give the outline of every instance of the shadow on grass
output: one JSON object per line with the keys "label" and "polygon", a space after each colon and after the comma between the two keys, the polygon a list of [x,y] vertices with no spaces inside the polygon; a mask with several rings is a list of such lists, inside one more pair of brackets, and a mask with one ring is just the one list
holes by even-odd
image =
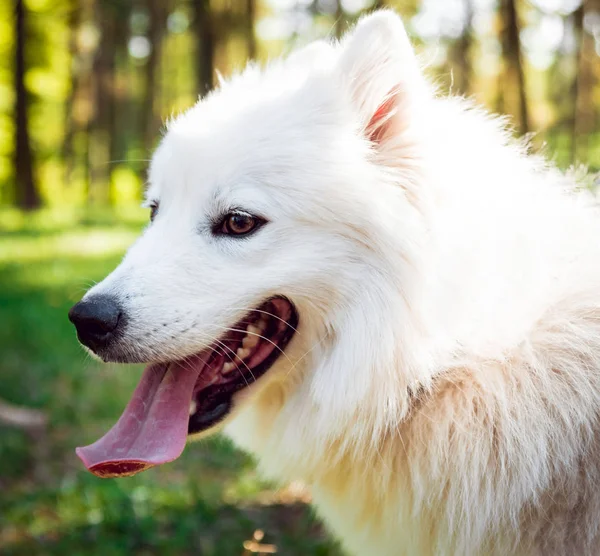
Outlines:
{"label": "shadow on grass", "polygon": [[244,554],[244,543],[250,540],[257,529],[266,533],[260,544],[275,546],[277,553],[290,556],[331,555],[333,550],[327,541],[319,525],[306,505],[297,503],[289,505],[276,504],[269,506],[250,505],[246,506],[223,505],[216,507],[210,506],[199,500],[189,506],[170,509],[160,515],[137,516],[133,509],[125,507],[119,508],[119,516],[112,517],[97,524],[88,524],[66,529],[58,528],[39,536],[20,539],[3,546],[3,554],[14,556],[27,556],[42,554],[62,556],[79,554],[105,556],[160,554],[165,555],[184,555],[223,556]]}

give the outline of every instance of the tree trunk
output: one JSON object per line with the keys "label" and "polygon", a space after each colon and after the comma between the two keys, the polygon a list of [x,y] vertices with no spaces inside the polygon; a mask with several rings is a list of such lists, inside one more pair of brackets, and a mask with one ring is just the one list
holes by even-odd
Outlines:
{"label": "tree trunk", "polygon": [[86,190],[90,190],[89,179],[89,154],[88,150],[89,140],[88,136],[94,112],[93,96],[94,92],[94,82],[92,73],[97,45],[93,42],[89,43],[82,43],[80,36],[83,26],[94,19],[94,0],[72,0],[69,21],[70,39],[69,44],[71,68],[71,85],[68,98],[66,102],[65,125],[65,134],[62,155],[65,166],[64,176],[67,184],[71,183],[72,174],[76,167],[82,166],[84,171],[84,183]]}
{"label": "tree trunk", "polygon": [[161,58],[167,13],[162,0],[147,0],[149,19],[148,37],[152,45],[145,69],[145,89],[141,112],[143,145],[146,153],[150,152],[160,128],[160,119],[157,113],[155,103],[157,83],[157,74]]}
{"label": "tree trunk", "polygon": [[213,84],[215,46],[216,37],[210,5],[210,0],[193,0],[192,5],[194,13],[194,29],[197,48],[197,67],[196,74],[198,91],[201,96],[205,95],[212,89]]}
{"label": "tree trunk", "polygon": [[520,37],[520,29],[516,4],[516,0],[501,0],[501,13],[503,21],[503,26],[502,49],[507,69],[505,82],[505,86],[510,86],[516,89],[516,95],[518,98],[518,111],[521,133],[527,133],[529,129],[529,120],[526,89],[525,79],[523,67]]}
{"label": "tree trunk", "polygon": [[571,134],[571,160],[575,162],[578,152],[578,136],[580,132],[580,123],[579,112],[581,84],[580,66],[582,66],[584,34],[583,23],[585,3],[583,1],[581,5],[574,13],[574,28],[576,40],[578,44],[575,74],[573,82],[572,94],[573,102],[572,127]]}
{"label": "tree trunk", "polygon": [[256,16],[256,0],[246,0],[246,26],[247,24],[246,32],[248,53],[249,59],[255,59],[257,52],[256,38],[254,28]]}
{"label": "tree trunk", "polygon": [[464,95],[468,95],[471,89],[472,68],[471,61],[471,51],[473,40],[473,30],[472,26],[473,20],[473,0],[464,0],[465,6],[465,21],[462,34],[455,44],[454,53],[454,57],[455,67],[459,69],[453,81],[453,83],[458,92]]}
{"label": "tree trunk", "polygon": [[594,66],[597,62],[594,37],[585,31],[583,23],[586,14],[600,10],[600,1],[597,2],[597,7],[592,5],[594,0],[584,0],[574,14],[574,22],[575,34],[578,45],[575,76],[573,84],[573,106],[571,152],[571,161],[575,164],[578,160],[586,160],[589,143],[589,136],[595,128],[596,117],[593,94],[595,77]]}
{"label": "tree trunk", "polygon": [[335,35],[338,39],[343,35],[345,28],[345,15],[341,0],[336,0],[335,21],[334,25]]}
{"label": "tree trunk", "polygon": [[81,84],[82,64],[81,56],[78,45],[78,35],[80,31],[82,19],[82,7],[80,2],[76,1],[70,3],[70,12],[68,21],[69,35],[70,77],[70,86],[68,95],[65,104],[67,108],[65,112],[65,134],[62,146],[62,159],[65,166],[64,176],[66,185],[70,183],[70,178],[75,162],[75,154],[74,139],[76,128],[76,120],[73,107],[78,96]]}
{"label": "tree trunk", "polygon": [[114,80],[115,44],[115,18],[110,5],[98,1],[96,7],[98,11],[97,20],[101,26],[101,38],[94,65],[93,73],[95,96],[94,100],[96,109],[94,117],[90,127],[90,187],[88,191],[88,202],[94,202],[107,203],[110,198],[110,162],[114,147],[113,125],[115,116]]}
{"label": "tree trunk", "polygon": [[113,180],[113,171],[115,163],[127,158],[127,144],[130,139],[129,130],[139,129],[137,119],[139,113],[131,109],[129,102],[130,88],[130,79],[124,79],[119,70],[125,66],[127,59],[127,45],[129,29],[128,23],[131,15],[131,2],[115,2],[111,15],[114,22],[112,39],[113,43],[112,50],[112,57],[109,62],[108,100],[110,108],[108,126],[109,147],[107,164],[109,177],[108,190],[108,200],[112,205],[118,200],[115,194],[115,184]]}
{"label": "tree trunk", "polygon": [[15,199],[18,206],[26,211],[40,207],[41,201],[35,181],[33,166],[33,159],[29,134],[28,101],[24,80],[26,71],[25,48],[26,8],[23,0],[16,0],[15,7],[15,54],[14,77],[15,105],[14,122],[15,126],[14,139],[15,144],[14,157],[15,179]]}

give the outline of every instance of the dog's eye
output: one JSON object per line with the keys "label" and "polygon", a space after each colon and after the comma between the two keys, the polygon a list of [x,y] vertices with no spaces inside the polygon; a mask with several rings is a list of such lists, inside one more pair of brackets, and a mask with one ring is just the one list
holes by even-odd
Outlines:
{"label": "dog's eye", "polygon": [[218,228],[218,231],[223,234],[237,236],[241,236],[249,234],[263,224],[264,220],[245,212],[237,211],[226,215]]}
{"label": "dog's eye", "polygon": [[153,222],[158,212],[159,206],[158,202],[153,201],[150,205],[150,221]]}

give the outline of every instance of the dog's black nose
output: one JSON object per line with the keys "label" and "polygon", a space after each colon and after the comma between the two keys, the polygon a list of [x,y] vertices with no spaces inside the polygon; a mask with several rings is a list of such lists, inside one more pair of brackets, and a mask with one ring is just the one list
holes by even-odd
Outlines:
{"label": "dog's black nose", "polygon": [[107,345],[112,339],[122,320],[122,310],[117,300],[110,296],[102,295],[89,298],[74,305],[69,312],[68,316],[71,322],[75,325],[80,342],[94,351]]}

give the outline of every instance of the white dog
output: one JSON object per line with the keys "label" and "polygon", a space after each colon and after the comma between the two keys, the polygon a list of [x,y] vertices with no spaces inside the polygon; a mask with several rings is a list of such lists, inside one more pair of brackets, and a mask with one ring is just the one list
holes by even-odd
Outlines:
{"label": "white dog", "polygon": [[300,479],[310,486],[317,509],[350,553],[375,555],[482,554],[600,554],[600,221],[592,197],[510,139],[502,123],[460,99],[439,97],[424,77],[399,18],[386,10],[364,18],[340,44],[315,43],[264,69],[250,67],[170,123],[151,164],[147,197],[153,221],[116,270],[70,311],[81,341],[105,361],[151,362],[121,419],[105,437],[77,452],[88,468],[99,476],[125,476],[178,457],[189,436],[223,431],[258,458],[263,472],[278,480]]}

